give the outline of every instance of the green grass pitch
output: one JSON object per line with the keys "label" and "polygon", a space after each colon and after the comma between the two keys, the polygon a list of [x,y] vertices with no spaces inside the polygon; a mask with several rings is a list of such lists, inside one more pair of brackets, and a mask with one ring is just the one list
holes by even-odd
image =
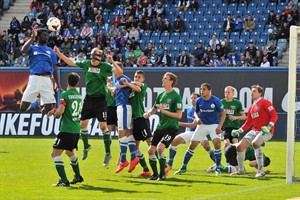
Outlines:
{"label": "green grass pitch", "polygon": [[[76,153],[80,159],[79,163],[82,175],[86,181],[67,188],[50,187],[59,179],[50,155],[52,148],[53,138],[44,139],[36,138],[32,139],[18,138],[0,138],[0,200],[7,200],[11,199],[32,200],[50,199],[57,200],[70,199],[74,200],[107,199],[220,199],[224,200],[228,199],[286,199],[300,197],[300,183],[288,184],[285,183],[286,149],[286,142],[272,141],[267,143],[263,150],[267,156],[271,157],[271,164],[267,169],[272,172],[259,180],[254,178],[256,170],[252,168],[248,167],[248,161],[245,163],[247,174],[236,177],[228,174],[223,174],[219,177],[205,172],[208,167],[212,165],[207,153],[199,146],[189,164],[187,173],[182,175],[174,175],[175,170],[180,168],[187,145],[183,145],[179,146],[177,156],[175,157],[174,168],[165,181],[152,181],[142,178],[138,178],[137,174],[143,171],[139,165],[132,173],[128,173],[126,169],[119,174],[114,173],[119,152],[118,140],[113,140],[112,147],[112,152],[113,156],[108,169],[104,168],[102,164],[104,154],[103,139],[91,139],[92,149],[89,153],[89,157],[84,161],[81,160],[82,152],[82,141],[79,142],[79,149]],[[72,179],[73,175],[69,160],[65,154],[62,156],[65,163],[65,167],[68,178]],[[297,176],[300,177],[300,143],[296,142],[296,150]],[[146,155],[146,144],[142,143],[141,148]],[[222,162],[224,164],[225,160],[223,155]]]}

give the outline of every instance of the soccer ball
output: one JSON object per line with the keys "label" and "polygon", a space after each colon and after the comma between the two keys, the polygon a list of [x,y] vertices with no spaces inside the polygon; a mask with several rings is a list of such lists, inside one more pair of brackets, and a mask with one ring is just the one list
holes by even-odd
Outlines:
{"label": "soccer ball", "polygon": [[59,19],[55,17],[50,17],[52,18],[49,18],[47,22],[47,26],[49,31],[55,32],[59,30],[60,30],[61,26],[60,20]]}

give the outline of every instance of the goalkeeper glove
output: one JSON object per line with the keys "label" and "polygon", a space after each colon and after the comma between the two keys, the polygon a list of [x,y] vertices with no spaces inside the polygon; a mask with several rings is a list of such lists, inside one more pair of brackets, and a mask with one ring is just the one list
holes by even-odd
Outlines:
{"label": "goalkeeper glove", "polygon": [[234,129],[233,131],[232,129],[231,136],[233,137],[240,136],[238,135],[244,131],[241,129]]}
{"label": "goalkeeper glove", "polygon": [[269,134],[270,133],[270,129],[273,128],[269,125],[267,126],[263,126],[262,125],[261,130],[264,136],[264,134]]}

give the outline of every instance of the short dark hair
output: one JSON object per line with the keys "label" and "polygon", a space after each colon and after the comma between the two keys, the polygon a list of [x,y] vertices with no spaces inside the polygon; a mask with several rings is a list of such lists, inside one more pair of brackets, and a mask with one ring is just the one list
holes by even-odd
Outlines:
{"label": "short dark hair", "polygon": [[141,70],[138,70],[134,73],[139,74],[141,74],[144,78],[145,76],[145,72]]}
{"label": "short dark hair", "polygon": [[269,166],[271,161],[269,157],[265,157],[263,166],[265,167]]}
{"label": "short dark hair", "polygon": [[208,90],[211,90],[212,88],[210,84],[208,83],[202,83],[201,86],[202,88],[203,86],[207,87]]}
{"label": "short dark hair", "polygon": [[72,72],[68,74],[68,79],[67,77],[68,81],[68,84],[72,87],[76,87],[78,85],[80,77],[76,72]]}

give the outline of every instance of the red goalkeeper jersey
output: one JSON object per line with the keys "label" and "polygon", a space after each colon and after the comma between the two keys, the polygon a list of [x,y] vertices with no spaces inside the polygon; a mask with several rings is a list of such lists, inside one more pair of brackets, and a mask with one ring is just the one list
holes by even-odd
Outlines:
{"label": "red goalkeeper jersey", "polygon": [[278,119],[278,116],[276,111],[271,102],[265,99],[261,98],[261,99],[251,105],[248,111],[247,117],[246,121],[241,128],[244,130],[248,130],[253,124],[252,130],[257,131],[261,131],[261,127],[269,125],[270,123],[273,124],[273,125],[270,131],[273,135],[274,133],[274,125]]}

